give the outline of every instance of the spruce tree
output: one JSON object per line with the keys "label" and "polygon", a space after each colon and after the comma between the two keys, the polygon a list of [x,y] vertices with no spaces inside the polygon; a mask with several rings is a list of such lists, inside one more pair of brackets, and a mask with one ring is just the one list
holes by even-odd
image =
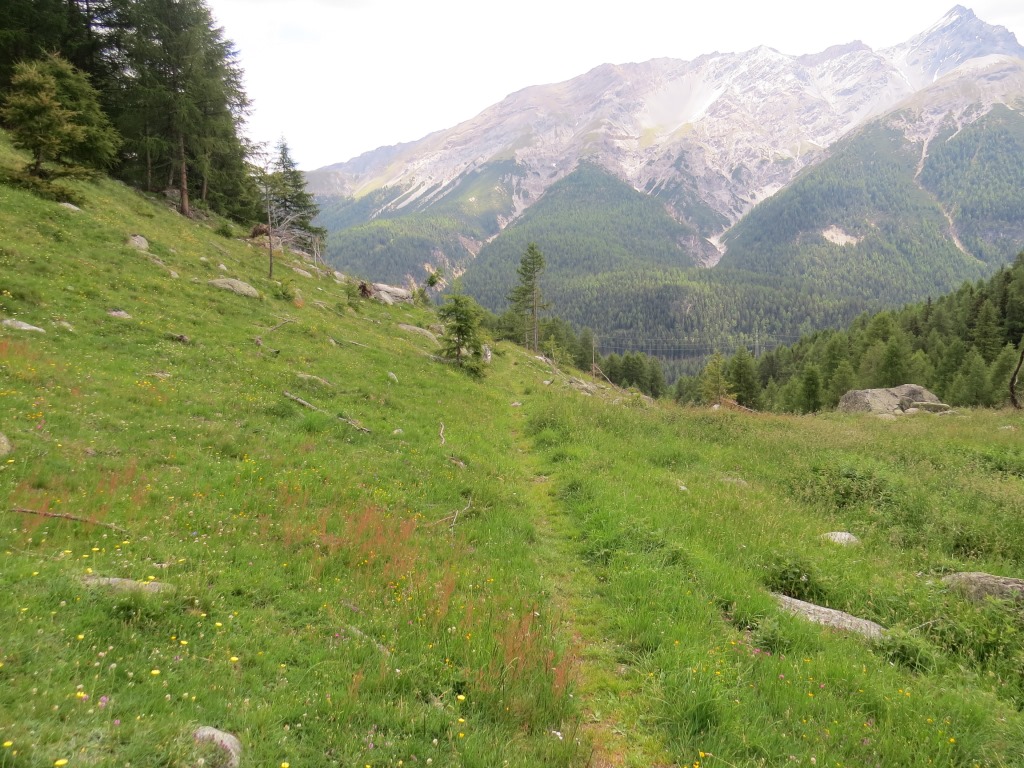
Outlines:
{"label": "spruce tree", "polygon": [[820,372],[817,366],[813,364],[805,365],[801,379],[800,393],[801,401],[801,410],[805,413],[813,413],[819,411],[822,405],[822,389]]}
{"label": "spruce tree", "polygon": [[760,387],[757,378],[754,358],[746,347],[739,347],[730,360],[728,366],[728,378],[736,394],[736,399],[739,404],[748,408],[757,408],[760,391]]}
{"label": "spruce tree", "polygon": [[539,352],[539,336],[540,314],[547,306],[544,302],[540,283],[540,279],[545,267],[544,257],[536,243],[529,243],[517,270],[519,282],[508,297],[514,311],[523,321],[523,337],[525,342],[535,353]]}
{"label": "spruce tree", "polygon": [[480,323],[483,312],[477,303],[466,294],[456,293],[446,297],[446,302],[438,311],[438,316],[444,325],[444,332],[441,339],[441,352],[443,356],[454,361],[473,375],[482,375],[482,341],[480,335]]}
{"label": "spruce tree", "polygon": [[60,103],[56,78],[47,72],[42,61],[20,63],[15,69],[11,90],[1,114],[11,129],[15,145],[30,152],[33,157],[30,172],[34,175],[41,175],[43,162],[55,159],[70,147],[82,141],[86,135],[84,129],[75,123],[75,113]]}
{"label": "spruce tree", "polygon": [[727,364],[723,355],[717,351],[708,359],[700,376],[700,390],[702,399],[705,404],[712,405],[720,404],[723,399],[733,399],[734,396],[727,375]]}

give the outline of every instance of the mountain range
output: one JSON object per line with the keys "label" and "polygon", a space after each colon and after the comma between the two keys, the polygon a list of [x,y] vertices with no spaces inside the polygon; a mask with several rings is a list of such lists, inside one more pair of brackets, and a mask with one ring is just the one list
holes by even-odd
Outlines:
{"label": "mountain range", "polygon": [[[327,254],[336,267],[386,281],[421,280],[425,270],[442,268],[492,309],[501,309],[524,243],[536,239],[548,258],[553,303],[559,314],[628,345],[628,339],[672,337],[741,342],[755,331],[778,335],[845,321],[858,312],[950,290],[965,279],[978,279],[1011,260],[1024,244],[1024,49],[1009,30],[988,24],[961,5],[900,46],[875,51],[859,41],[793,57],[763,46],[743,53],[711,53],[689,61],[669,59],[599,67],[570,81],[520,90],[465,123],[407,144],[385,147],[306,175],[330,234]],[[655,301],[640,320],[633,304]],[[608,311],[619,304],[631,307],[624,318]]]}

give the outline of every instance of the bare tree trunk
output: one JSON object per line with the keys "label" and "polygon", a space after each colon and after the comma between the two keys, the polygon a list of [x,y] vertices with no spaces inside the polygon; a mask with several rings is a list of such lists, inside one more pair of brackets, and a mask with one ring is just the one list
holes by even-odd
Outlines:
{"label": "bare tree trunk", "polygon": [[273,278],[274,257],[273,250],[273,233],[274,229],[273,224],[271,202],[270,195],[268,186],[266,195],[267,203],[268,235],[267,235],[269,255],[269,269],[268,280]]}
{"label": "bare tree trunk", "polygon": [[1024,363],[1024,337],[1022,337],[1021,344],[1021,356],[1010,380],[1009,385],[1009,390],[1011,402],[1015,409],[1022,409],[1016,393],[1016,386],[1019,374]]}
{"label": "bare tree trunk", "polygon": [[150,145],[148,139],[146,142],[146,192],[153,192],[152,177],[152,161]]}
{"label": "bare tree trunk", "polygon": [[179,210],[181,214],[186,217],[190,217],[190,209],[188,193],[188,180],[187,163],[184,134],[179,134],[179,151],[180,173],[180,203]]}

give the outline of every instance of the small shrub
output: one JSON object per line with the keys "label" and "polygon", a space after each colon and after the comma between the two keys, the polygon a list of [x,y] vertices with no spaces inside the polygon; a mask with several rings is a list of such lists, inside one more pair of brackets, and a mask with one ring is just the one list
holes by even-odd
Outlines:
{"label": "small shrub", "polygon": [[217,226],[214,231],[216,234],[227,239],[233,239],[235,236],[235,231],[231,224],[225,221]]}
{"label": "small shrub", "polygon": [[930,672],[937,666],[938,656],[935,650],[927,640],[902,629],[893,628],[875,643],[876,649],[890,662],[914,672]]}
{"label": "small shrub", "polygon": [[274,297],[285,301],[295,301],[297,294],[297,290],[291,280],[286,280],[277,284],[277,285],[273,292]]}
{"label": "small shrub", "polygon": [[764,583],[771,590],[796,599],[819,604],[827,598],[827,590],[822,582],[815,574],[811,566],[798,556],[778,555],[763,566],[765,570]]}

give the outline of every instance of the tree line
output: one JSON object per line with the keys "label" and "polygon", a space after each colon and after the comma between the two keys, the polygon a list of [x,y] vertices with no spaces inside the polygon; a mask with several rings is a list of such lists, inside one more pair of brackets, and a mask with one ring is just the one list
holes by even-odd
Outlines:
{"label": "tree line", "polygon": [[718,352],[710,357],[698,375],[680,377],[675,386],[675,398],[683,402],[710,402],[731,397],[740,404],[755,409],[807,413],[835,407],[846,391],[911,383],[922,385],[951,405],[1000,407],[1010,400],[1009,382],[1017,365],[1024,340],[1024,252],[1011,265],[1001,269],[988,280],[965,284],[952,294],[899,309],[859,315],[847,330],[824,330],[805,335],[796,344],[775,348],[755,360],[746,347],[740,347],[730,358]]}
{"label": "tree line", "polygon": [[214,20],[204,0],[6,0],[0,13],[0,93],[5,93],[1,115],[16,144],[33,155],[27,174],[37,177],[58,176],[74,164],[102,170],[147,192],[166,192],[186,217],[198,207],[244,222],[288,219],[295,228],[315,235],[311,222],[317,211],[283,138],[273,153],[253,144],[242,132],[251,104],[244,90],[237,50]]}

